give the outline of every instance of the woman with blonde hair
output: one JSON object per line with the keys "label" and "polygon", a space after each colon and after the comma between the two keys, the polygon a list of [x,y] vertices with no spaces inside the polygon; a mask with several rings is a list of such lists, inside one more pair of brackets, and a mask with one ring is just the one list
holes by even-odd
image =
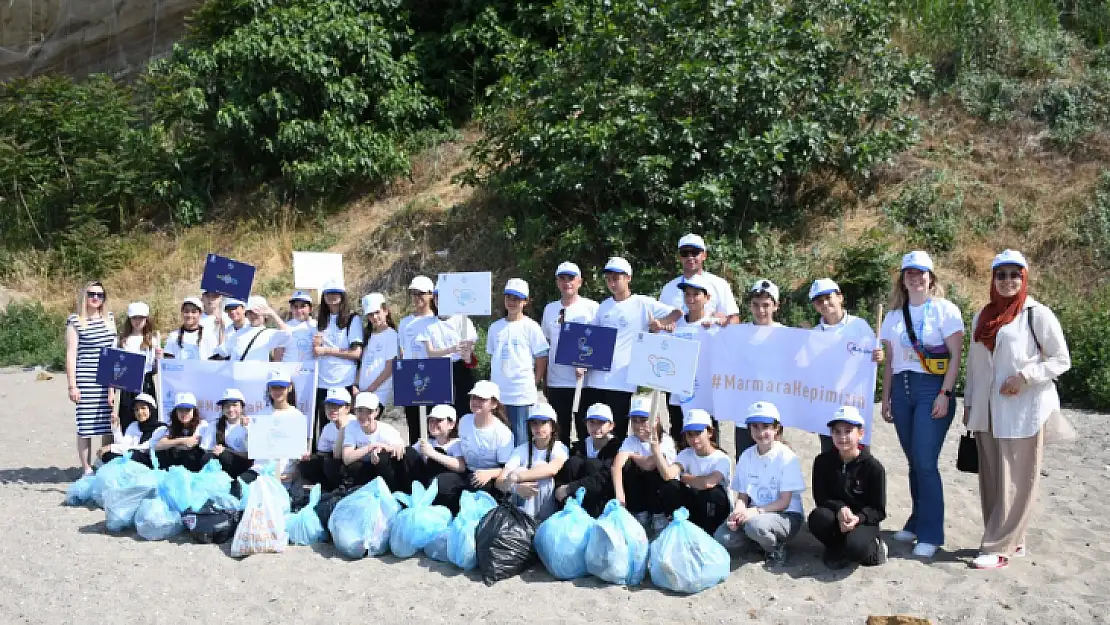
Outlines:
{"label": "woman with blonde hair", "polygon": [[985,529],[981,544],[981,553],[972,563],[978,569],[994,569],[1006,567],[1011,556],[1024,556],[1026,532],[1032,517],[1040,471],[1046,426],[1051,418],[1059,416],[1060,401],[1054,381],[1070,368],[1071,360],[1060,323],[1051,310],[1028,295],[1028,263],[1020,252],[1005,250],[993,259],[989,302],[973,319],[974,335],[969,351],[965,395],[965,424],[974,435],[978,452],[981,503]]}
{"label": "woman with blonde hair", "polygon": [[930,560],[944,540],[944,507],[943,488],[938,466],[940,451],[955,413],[953,391],[959,371],[964,329],[961,313],[955,304],[941,297],[932,259],[924,251],[913,251],[904,256],[889,302],[890,309],[882,323],[880,337],[887,357],[883,369],[882,414],[884,420],[894,424],[901,445],[908,462],[912,506],[910,516],[902,530],[895,533],[894,540],[907,543],[917,542],[912,554]]}
{"label": "woman with blonde hair", "polygon": [[92,473],[92,437],[101,436],[103,446],[112,443],[111,400],[108,388],[95,383],[101,348],[117,346],[117,336],[112,316],[106,309],[106,290],[100,281],[90,281],[78,292],[76,312],[67,318],[66,333],[66,372],[69,398],[76,405],[77,449],[83,473],[87,475]]}

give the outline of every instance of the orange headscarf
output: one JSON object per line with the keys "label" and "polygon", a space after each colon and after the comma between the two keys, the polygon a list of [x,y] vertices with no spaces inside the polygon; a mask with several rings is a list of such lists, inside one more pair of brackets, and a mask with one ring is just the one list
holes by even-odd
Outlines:
{"label": "orange headscarf", "polygon": [[1021,268],[1022,282],[1019,291],[1013,296],[1008,298],[1001,296],[996,287],[992,271],[990,294],[990,301],[981,312],[974,333],[974,340],[981,343],[993,353],[997,334],[1000,328],[1016,319],[1023,309],[1027,294],[1028,274],[1026,268]]}

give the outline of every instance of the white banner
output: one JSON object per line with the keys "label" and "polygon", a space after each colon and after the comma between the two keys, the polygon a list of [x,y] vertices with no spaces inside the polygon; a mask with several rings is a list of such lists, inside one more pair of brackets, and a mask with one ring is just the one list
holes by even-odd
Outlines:
{"label": "white banner", "polygon": [[437,285],[439,314],[444,317],[454,315],[487,316],[492,314],[491,272],[464,272],[462,273],[439,273]]}
{"label": "white banner", "polygon": [[779,410],[784,425],[828,435],[827,422],[839,407],[849,405],[858,408],[866,424],[865,443],[870,439],[876,379],[876,366],[870,358],[874,345],[859,345],[858,340],[832,333],[792,328],[764,327],[744,324],[725,327],[713,338],[710,358],[704,358],[699,371],[699,392],[710,387],[712,395],[713,415],[719,420],[742,424],[747,406],[759,400],[772,402]]}
{"label": "white banner", "polygon": [[[171,407],[177,392],[190,392],[195,395],[202,418],[208,421],[218,420],[220,413],[218,403],[227,388],[238,388],[246,398],[245,412],[249,416],[268,412],[266,381],[270,370],[283,369],[290,374],[296,394],[297,408],[308,417],[309,429],[312,424],[315,405],[316,379],[316,363],[284,363],[253,361],[238,362],[166,359],[161,361],[162,373],[162,406]],[[159,412],[168,421],[169,410],[163,410]]]}
{"label": "white banner", "polygon": [[627,382],[667,392],[676,393],[686,396],[694,394],[695,378],[698,363],[700,342],[688,339],[677,338],[668,334],[656,334],[641,332],[633,343],[630,362],[627,373]]}
{"label": "white banner", "polygon": [[344,280],[342,254],[336,253],[308,252],[301,252],[293,251],[294,288],[320,290],[326,282],[333,280],[343,284]]}

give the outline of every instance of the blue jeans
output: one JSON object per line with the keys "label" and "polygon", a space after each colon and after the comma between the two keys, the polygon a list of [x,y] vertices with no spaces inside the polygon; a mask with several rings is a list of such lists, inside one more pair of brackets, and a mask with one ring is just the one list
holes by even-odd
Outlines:
{"label": "blue jeans", "polygon": [[956,410],[956,400],[950,397],[947,414],[936,420],[931,415],[933,404],[941,389],[944,376],[910,372],[903,372],[892,376],[890,393],[891,409],[898,438],[908,462],[912,512],[904,527],[905,531],[916,534],[919,541],[939,546],[944,544],[944,505],[943,488],[938,466],[939,455]]}
{"label": "blue jeans", "polygon": [[528,442],[529,438],[529,429],[527,421],[532,405],[505,405],[508,417],[509,425],[514,437],[514,445],[517,446]]}

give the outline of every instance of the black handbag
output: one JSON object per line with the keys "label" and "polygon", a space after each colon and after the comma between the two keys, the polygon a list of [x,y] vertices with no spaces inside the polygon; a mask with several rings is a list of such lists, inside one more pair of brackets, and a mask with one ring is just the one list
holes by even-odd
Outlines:
{"label": "black handbag", "polygon": [[961,436],[959,445],[956,465],[958,470],[962,472],[978,474],[979,470],[979,458],[977,444],[971,431],[967,431]]}

